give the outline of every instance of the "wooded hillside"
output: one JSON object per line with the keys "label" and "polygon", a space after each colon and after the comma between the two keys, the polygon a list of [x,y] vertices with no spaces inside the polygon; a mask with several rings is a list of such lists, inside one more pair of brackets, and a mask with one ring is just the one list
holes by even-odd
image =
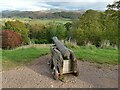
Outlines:
{"label": "wooded hillside", "polygon": [[82,14],[85,12],[81,10],[82,11],[78,10],[71,11],[61,10],[53,10],[39,11],[11,11],[5,10],[7,11],[3,11],[2,14],[3,18],[7,18],[18,17],[24,18],[39,19],[43,19],[47,18],[45,19],[58,18],[63,18],[74,19],[78,19],[81,15]]}

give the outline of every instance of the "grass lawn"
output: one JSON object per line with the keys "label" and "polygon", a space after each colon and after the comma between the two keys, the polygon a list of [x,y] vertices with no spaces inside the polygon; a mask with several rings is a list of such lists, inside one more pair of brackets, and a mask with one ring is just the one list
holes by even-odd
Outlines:
{"label": "grass lawn", "polygon": [[50,22],[63,23],[64,24],[68,22],[73,22],[71,21],[73,20],[64,18],[58,19],[34,19],[24,18],[20,18],[16,17],[18,18],[15,17],[13,18],[3,18],[3,21],[7,21],[11,19],[19,20],[19,21],[23,22],[27,22],[31,24],[36,24],[40,23],[45,24]]}
{"label": "grass lawn", "polygon": [[[30,48],[21,48],[10,50],[1,50],[2,52],[2,61],[3,69],[13,68],[14,67],[18,66],[23,65],[30,62],[30,61],[34,60],[39,57],[47,54],[51,52],[50,51],[49,47],[42,47],[38,48],[32,47],[28,47]],[[71,49],[74,51],[75,55],[77,58],[78,59],[84,61],[95,62],[101,64],[110,64],[114,65],[118,63],[118,50],[112,49],[93,49],[82,47],[75,49]]]}
{"label": "grass lawn", "polygon": [[36,58],[40,57],[41,56],[45,55],[49,53],[49,48],[37,48],[31,47],[29,48],[23,48],[11,50],[2,50],[2,61],[3,69],[13,68],[14,67],[22,65],[28,63]]}
{"label": "grass lawn", "polygon": [[112,49],[93,49],[80,47],[79,49],[73,49],[74,52],[77,58],[80,60],[92,62],[95,62],[101,64],[115,64],[113,65],[118,64],[118,50]]}
{"label": "grass lawn", "polygon": [[44,23],[45,24],[50,22],[63,23],[64,24],[68,22],[72,22],[72,20],[68,19],[33,19],[28,23],[33,24]]}

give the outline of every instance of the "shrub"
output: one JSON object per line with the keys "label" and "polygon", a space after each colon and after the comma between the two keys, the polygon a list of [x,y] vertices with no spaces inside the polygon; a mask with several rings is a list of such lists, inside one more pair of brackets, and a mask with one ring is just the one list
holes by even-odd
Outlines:
{"label": "shrub", "polygon": [[71,49],[75,48],[73,49],[79,49],[79,46],[71,43],[70,42],[66,42],[65,45],[67,48]]}
{"label": "shrub", "polygon": [[3,49],[7,49],[14,48],[20,45],[21,43],[21,39],[20,35],[15,32],[12,30],[3,30],[2,33],[2,47]]}
{"label": "shrub", "polygon": [[46,40],[50,43],[51,43],[54,41],[51,39],[53,36],[57,36],[60,40],[65,39],[66,28],[65,27],[62,23],[57,23],[51,22],[47,24],[46,23],[45,32],[46,30],[45,36],[46,34]]}
{"label": "shrub", "polygon": [[49,42],[45,39],[34,39],[35,44],[47,44]]}
{"label": "shrub", "polygon": [[85,45],[85,48],[92,49],[96,49],[96,46],[93,44],[89,42]]}
{"label": "shrub", "polygon": [[91,49],[96,49],[96,46],[94,45],[88,45],[90,46],[86,45],[85,47]]}
{"label": "shrub", "polygon": [[26,24],[20,21],[16,20],[14,21],[9,21],[5,22],[5,24],[4,29],[7,30],[12,30],[16,32],[20,35],[22,40],[22,44],[29,44],[30,42],[30,40],[28,36],[29,34],[29,30],[26,25]]}

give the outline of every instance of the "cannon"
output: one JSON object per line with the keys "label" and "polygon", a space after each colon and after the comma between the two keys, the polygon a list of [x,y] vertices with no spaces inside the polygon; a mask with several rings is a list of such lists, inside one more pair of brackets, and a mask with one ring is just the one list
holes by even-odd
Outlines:
{"label": "cannon", "polygon": [[52,69],[52,73],[55,80],[62,80],[64,78],[63,75],[64,74],[71,73],[76,76],[80,75],[79,74],[79,72],[77,68],[77,61],[73,52],[73,51],[64,46],[58,39],[57,37],[53,37],[52,39],[54,43],[51,47],[50,45],[51,57],[51,58],[49,62],[50,68]]}

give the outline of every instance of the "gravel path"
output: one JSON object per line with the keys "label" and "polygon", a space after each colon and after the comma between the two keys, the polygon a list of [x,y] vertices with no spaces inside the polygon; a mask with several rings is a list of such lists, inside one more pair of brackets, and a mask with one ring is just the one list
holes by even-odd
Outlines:
{"label": "gravel path", "polygon": [[39,58],[33,62],[29,65],[7,71],[3,71],[2,76],[2,87],[5,88],[60,88],[58,87],[63,88],[117,88],[118,86],[118,67],[116,66],[102,66],[102,67],[94,63],[90,63],[86,62],[78,61],[78,66],[80,74],[78,77],[73,76],[72,74],[68,74],[64,75],[64,82],[60,81],[57,81],[53,79],[51,72],[52,72],[50,68],[47,64],[47,63],[51,56],[47,55]]}

